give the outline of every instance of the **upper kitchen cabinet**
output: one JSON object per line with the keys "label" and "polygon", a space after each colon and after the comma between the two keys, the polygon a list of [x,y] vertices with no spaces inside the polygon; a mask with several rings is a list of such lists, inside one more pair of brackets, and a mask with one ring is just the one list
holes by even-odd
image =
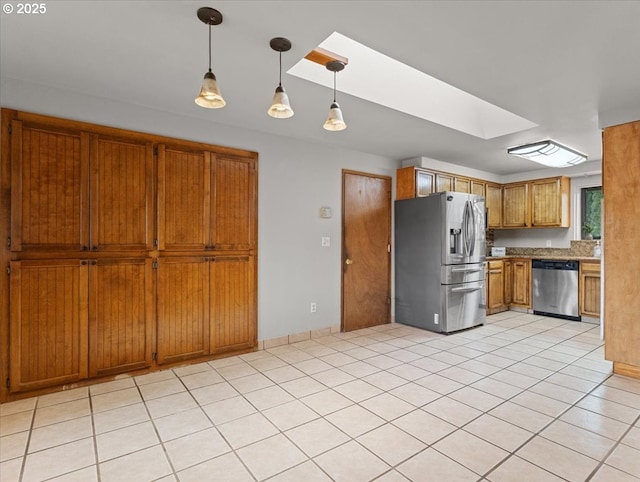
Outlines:
{"label": "upper kitchen cabinet", "polygon": [[531,227],[570,227],[570,202],[569,198],[570,194],[570,179],[566,177],[559,177],[555,178],[534,180],[530,182],[531,196]]}
{"label": "upper kitchen cabinet", "polygon": [[217,155],[212,160],[212,202],[211,206],[212,218],[212,231],[211,238],[214,250],[249,250],[255,248],[257,231],[257,186],[256,165],[254,159]]}
{"label": "upper kitchen cabinet", "polygon": [[502,204],[502,186],[498,184],[487,183],[485,187],[486,191],[487,226],[489,228],[500,228],[502,225],[502,213],[503,209]]}
{"label": "upper kitchen cabinet", "polygon": [[199,150],[190,150],[182,146],[159,145],[158,150],[158,237],[160,250],[189,251],[201,251],[210,245],[211,207],[211,182],[210,153]]}
{"label": "upper kitchen cabinet", "polygon": [[152,249],[154,228],[153,209],[153,170],[154,156],[152,143],[147,142],[104,137],[97,135],[91,135],[90,161],[90,250],[97,251],[146,250]]}
{"label": "upper kitchen cabinet", "polygon": [[58,123],[43,125],[16,120],[12,121],[11,237],[11,251],[84,251],[143,250],[152,247],[153,171],[153,153],[151,144],[118,139],[105,138],[70,128]]}
{"label": "upper kitchen cabinet", "polygon": [[7,385],[12,392],[36,389],[56,385],[76,382],[88,377],[88,315],[89,311],[88,296],[89,292],[88,271],[89,267],[87,260],[72,259],[68,260],[36,260],[14,261],[10,262],[10,279],[9,284],[11,300],[10,309],[10,342],[7,346],[11,362]]}
{"label": "upper kitchen cabinet", "polygon": [[89,135],[63,128],[13,120],[11,124],[11,234],[9,242],[12,251],[33,250],[87,250],[89,245],[89,160],[90,144]]}
{"label": "upper kitchen cabinet", "polygon": [[454,191],[458,192],[467,193],[471,193],[471,180],[467,178],[461,177],[455,177],[454,182]]}
{"label": "upper kitchen cabinet", "polygon": [[435,191],[435,174],[429,171],[411,166],[396,170],[396,200],[427,196]]}
{"label": "upper kitchen cabinet", "polygon": [[454,191],[454,176],[443,173],[436,173],[436,188],[435,192]]}
{"label": "upper kitchen cabinet", "polygon": [[181,147],[160,145],[158,151],[158,205],[159,227],[159,249],[169,251],[240,250],[254,249],[256,244],[256,220],[257,184],[255,160],[251,158],[233,157]]}
{"label": "upper kitchen cabinet", "polygon": [[570,227],[570,179],[566,177],[556,177],[554,178],[540,179],[524,182],[511,183],[503,185],[503,211],[502,228],[509,228]]}
{"label": "upper kitchen cabinet", "polygon": [[503,196],[502,200],[503,204],[502,215],[502,227],[509,228],[521,228],[530,226],[529,217],[529,185],[526,181],[519,183],[511,183],[503,186]]}
{"label": "upper kitchen cabinet", "polygon": [[470,179],[470,191],[471,193],[476,195],[485,196],[485,183],[481,181],[477,181],[472,179],[471,181]]}

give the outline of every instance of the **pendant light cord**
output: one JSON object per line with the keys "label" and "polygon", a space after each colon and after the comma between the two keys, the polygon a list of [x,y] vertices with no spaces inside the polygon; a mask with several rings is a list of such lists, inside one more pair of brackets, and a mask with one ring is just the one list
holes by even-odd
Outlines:
{"label": "pendant light cord", "polygon": [[279,84],[280,88],[282,86],[281,82],[282,74],[282,50],[280,50],[279,53]]}
{"label": "pendant light cord", "polygon": [[211,49],[212,51],[211,44],[211,23],[209,23],[209,72],[211,72]]}
{"label": "pendant light cord", "polygon": [[336,103],[336,71],[334,71],[334,80],[333,84],[334,96],[333,102]]}

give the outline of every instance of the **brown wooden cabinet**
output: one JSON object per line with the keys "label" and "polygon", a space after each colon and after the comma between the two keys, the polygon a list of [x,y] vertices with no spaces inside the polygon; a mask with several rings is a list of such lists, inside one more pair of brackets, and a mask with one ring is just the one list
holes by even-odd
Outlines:
{"label": "brown wooden cabinet", "polygon": [[583,262],[580,263],[579,272],[579,307],[580,315],[585,316],[596,317],[600,317],[600,299],[601,275],[600,271],[601,267],[599,262]]}
{"label": "brown wooden cabinet", "polygon": [[256,231],[255,214],[257,180],[254,162],[250,159],[225,157],[209,152],[191,152],[178,148],[170,148],[161,144],[159,151],[158,202],[159,230],[159,249],[170,251],[241,250],[255,249],[256,244]]}
{"label": "brown wooden cabinet", "polygon": [[60,126],[13,120],[12,125],[12,200],[11,251],[102,251],[147,250],[152,248],[153,218],[153,151],[150,143],[104,137],[86,132],[70,130]]}
{"label": "brown wooden cabinet", "polygon": [[10,263],[10,341],[8,345],[10,357],[9,388],[12,392],[30,390],[79,381],[88,376],[88,289],[88,264],[86,260],[70,259],[66,260],[35,260],[15,261]]}
{"label": "brown wooden cabinet", "polygon": [[502,204],[502,186],[498,184],[487,183],[485,187],[486,191],[487,226],[489,228],[498,228],[502,227],[502,213],[503,209]]}
{"label": "brown wooden cabinet", "polygon": [[157,356],[158,363],[163,364],[201,357],[209,354],[210,328],[209,329],[210,297],[209,289],[210,269],[209,257],[168,257],[159,259],[158,274],[157,303],[158,307]]}
{"label": "brown wooden cabinet", "polygon": [[512,270],[513,284],[511,305],[526,308],[531,308],[531,259],[512,259]]}
{"label": "brown wooden cabinet", "polygon": [[415,179],[416,193],[414,197],[423,197],[428,195],[434,192],[435,182],[435,175],[430,172],[422,170],[416,170],[415,175]]}
{"label": "brown wooden cabinet", "polygon": [[11,362],[11,391],[22,391],[73,382],[89,377],[115,374],[148,367],[152,364],[154,322],[151,259],[72,259],[68,260],[32,260],[11,262],[11,317],[12,325]]}
{"label": "brown wooden cabinet", "polygon": [[427,170],[412,166],[396,170],[396,200],[407,199],[417,197],[423,197],[435,192],[435,173]]}
{"label": "brown wooden cabinet", "polygon": [[255,317],[256,301],[254,285],[255,267],[253,256],[243,255],[237,256],[225,255],[208,257],[175,257],[160,259],[158,289],[158,317],[163,320],[158,326],[158,363],[163,364],[248,348],[254,346],[256,335]]}
{"label": "brown wooden cabinet", "polygon": [[570,227],[569,199],[570,193],[570,180],[566,177],[558,177],[556,178],[534,180],[530,182],[531,198],[531,227]]}
{"label": "brown wooden cabinet", "polygon": [[243,349],[253,346],[256,335],[256,325],[254,321],[256,315],[255,268],[255,258],[251,256],[216,256],[210,264],[211,270],[211,284],[210,288],[211,310],[211,353],[221,353]]}
{"label": "brown wooden cabinet", "polygon": [[512,303],[513,283],[513,276],[512,261],[507,259],[503,261],[503,274],[504,280],[503,301],[506,306],[508,306]]}
{"label": "brown wooden cabinet", "polygon": [[250,350],[257,345],[257,153],[3,109],[2,154],[0,176],[2,199],[0,218],[8,223],[7,241],[0,250],[2,260],[10,265],[9,289],[0,284],[3,309],[0,313],[0,371],[9,380],[0,387],[0,401],[9,400],[17,392],[48,389],[55,386],[192,359]]}
{"label": "brown wooden cabinet", "polygon": [[458,192],[467,193],[471,193],[471,181],[469,178],[461,177],[456,176],[454,179],[454,191]]}
{"label": "brown wooden cabinet", "polygon": [[450,191],[454,191],[454,176],[443,173],[436,173],[436,192]]}
{"label": "brown wooden cabinet", "polygon": [[154,228],[153,209],[153,193],[154,177],[153,170],[154,156],[151,142],[106,137],[93,134],[91,138],[90,157],[90,217],[82,222],[90,224],[90,250],[97,251],[152,250]]}
{"label": "brown wooden cabinet", "polygon": [[153,290],[152,259],[148,258],[92,259],[89,266],[89,376],[100,376],[136,370],[151,366],[154,347],[154,333],[155,315]]}
{"label": "brown wooden cabinet", "polygon": [[521,183],[513,183],[502,186],[502,201],[503,205],[502,212],[502,227],[509,228],[521,228],[530,226],[529,201],[529,185],[526,181]]}
{"label": "brown wooden cabinet", "polygon": [[640,311],[640,255],[640,204],[638,200],[640,193],[640,120],[630,123],[604,128],[603,140],[604,244],[604,276],[605,301],[604,305],[605,359],[613,361],[613,372],[620,374],[640,378],[640,324],[638,318]]}
{"label": "brown wooden cabinet", "polygon": [[62,127],[23,121],[13,119],[11,123],[11,222],[10,245],[12,251],[19,252],[24,250],[75,251],[87,250],[89,245],[89,139],[89,134],[69,130]]}
{"label": "brown wooden cabinet", "polygon": [[476,195],[485,196],[485,184],[484,182],[471,179],[470,182],[470,191],[471,193]]}
{"label": "brown wooden cabinet", "polygon": [[493,314],[508,310],[508,304],[505,303],[504,296],[505,277],[504,274],[504,264],[502,260],[487,261],[487,274],[486,278],[487,292],[487,314]]}
{"label": "brown wooden cabinet", "polygon": [[471,193],[485,196],[487,215],[487,229],[511,228],[570,227],[570,179],[566,177],[557,177],[510,183],[504,185],[411,166],[396,170],[396,200],[428,195],[434,192],[451,191]]}

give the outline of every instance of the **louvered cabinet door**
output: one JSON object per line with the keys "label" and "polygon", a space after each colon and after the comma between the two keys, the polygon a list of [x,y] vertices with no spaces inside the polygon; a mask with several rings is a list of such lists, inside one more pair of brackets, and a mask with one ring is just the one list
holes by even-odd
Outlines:
{"label": "louvered cabinet door", "polygon": [[157,294],[157,360],[160,364],[180,361],[209,354],[209,259],[204,257],[159,258]]}
{"label": "louvered cabinet door", "polygon": [[12,124],[11,185],[11,251],[36,250],[71,250],[80,251],[88,245],[89,232],[88,211],[88,177],[89,137],[85,134],[57,129],[47,126],[38,126],[14,120]]}
{"label": "louvered cabinet door", "polygon": [[216,256],[211,264],[211,353],[217,353],[255,347],[257,332],[255,266],[255,258],[251,256]]}
{"label": "louvered cabinet door", "polygon": [[212,155],[212,212],[213,244],[216,250],[245,250],[255,248],[256,240],[257,196],[256,168],[254,159],[231,158]]}
{"label": "louvered cabinet door", "polygon": [[153,149],[150,143],[105,138],[97,135],[91,135],[91,171],[90,175],[91,209],[91,251],[152,250],[152,237],[154,230],[153,201]]}
{"label": "louvered cabinet door", "polygon": [[74,382],[87,377],[87,352],[88,292],[87,261],[75,260],[22,261],[11,262],[10,287],[10,388],[12,392],[34,389]]}
{"label": "louvered cabinet door", "polygon": [[146,368],[152,364],[154,322],[152,274],[152,259],[103,259],[90,261],[89,272],[90,299],[89,314],[89,376],[100,376]]}
{"label": "louvered cabinet door", "polygon": [[158,149],[158,209],[159,249],[169,251],[202,251],[211,247],[210,232],[210,154],[205,152],[197,152],[161,145]]}

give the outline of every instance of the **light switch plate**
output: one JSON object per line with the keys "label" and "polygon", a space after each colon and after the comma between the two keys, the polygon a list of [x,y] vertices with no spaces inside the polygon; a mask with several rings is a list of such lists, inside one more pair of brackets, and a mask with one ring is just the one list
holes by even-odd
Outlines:
{"label": "light switch plate", "polygon": [[322,236],[321,241],[321,246],[324,247],[330,247],[330,237],[326,236]]}

